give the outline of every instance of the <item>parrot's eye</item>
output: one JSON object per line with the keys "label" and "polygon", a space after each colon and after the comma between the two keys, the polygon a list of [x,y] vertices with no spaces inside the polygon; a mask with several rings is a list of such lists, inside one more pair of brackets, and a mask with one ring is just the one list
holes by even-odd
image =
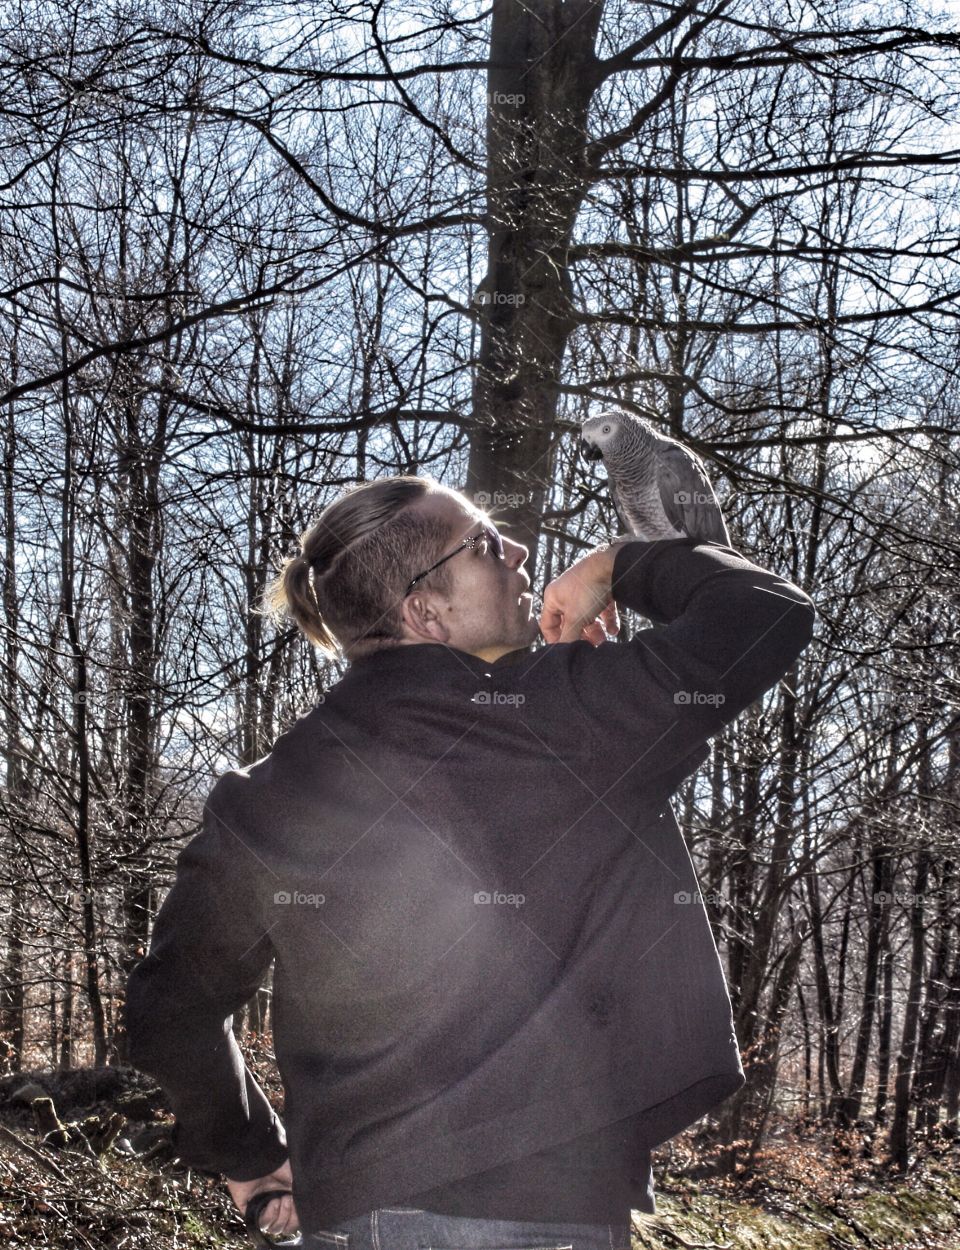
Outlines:
{"label": "parrot's eye", "polygon": [[602,433],[607,433],[609,432],[611,428],[609,424],[603,426]]}

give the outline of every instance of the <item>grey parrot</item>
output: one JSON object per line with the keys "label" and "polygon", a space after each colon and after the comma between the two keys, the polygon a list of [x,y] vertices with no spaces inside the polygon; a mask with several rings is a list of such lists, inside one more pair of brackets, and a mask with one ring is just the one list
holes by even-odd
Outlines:
{"label": "grey parrot", "polygon": [[702,462],[696,454],[677,441],[660,434],[645,419],[619,409],[606,411],[584,421],[581,431],[581,453],[588,461],[603,460],[614,502],[621,520],[632,534],[651,540],[687,536],[730,544],[730,537],[715,494]]}

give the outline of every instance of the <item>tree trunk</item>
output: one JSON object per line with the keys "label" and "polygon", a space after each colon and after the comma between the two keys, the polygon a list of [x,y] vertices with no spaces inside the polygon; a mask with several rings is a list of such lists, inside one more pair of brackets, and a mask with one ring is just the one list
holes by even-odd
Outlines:
{"label": "tree trunk", "polygon": [[[16,450],[14,412],[11,405],[6,425],[3,468],[3,510],[4,542],[2,594],[4,629],[4,662],[0,676],[5,727],[3,753],[9,815],[4,840],[6,849],[3,857],[10,875],[4,910],[5,915],[3,975],[0,987],[0,1034],[6,1046],[3,1060],[6,1070],[19,1070],[24,1062],[24,928],[26,871],[20,848],[22,832],[19,816],[28,803],[28,789],[24,783],[22,754],[25,750],[20,714],[21,698],[19,672],[20,609],[16,575]],[[9,367],[12,381],[18,376],[17,337],[15,333]]]}
{"label": "tree trunk", "polygon": [[873,1027],[880,995],[879,982],[881,933],[883,926],[884,894],[888,893],[890,860],[888,848],[882,843],[876,841],[871,845],[870,860],[870,893],[866,951],[863,976],[864,982],[863,997],[849,1085],[846,1094],[838,1104],[838,1126],[849,1127],[860,1115]]}
{"label": "tree trunk", "polygon": [[594,42],[603,7],[602,0],[533,0],[520,6],[512,0],[493,0],[489,58],[487,116],[487,271],[476,296],[481,328],[472,403],[475,424],[464,492],[474,501],[479,493],[490,500],[490,510],[509,501],[511,513],[501,521],[508,535],[530,547],[529,572],[536,581],[537,543],[547,490],[551,481],[557,391],[568,337],[574,325],[567,250],[588,183],[586,115],[598,80]]}
{"label": "tree trunk", "polygon": [[[93,864],[90,810],[91,769],[87,711],[89,688],[87,661],[75,600],[75,553],[77,524],[75,466],[76,443],[71,393],[67,382],[63,381],[58,389],[63,422],[63,474],[60,504],[60,617],[64,623],[73,666],[73,735],[76,757],[75,833],[81,876],[85,968],[84,973],[93,1026],[94,1060],[97,1066],[105,1065],[107,1052],[104,1014],[99,982],[97,920],[93,902]],[[59,335],[60,366],[65,369],[69,358],[69,330],[63,307],[61,282],[54,282],[54,304]],[[54,167],[51,225],[58,266],[63,255],[57,207],[61,190],[58,153]],[[51,1048],[51,1062],[57,1063],[56,1045]],[[53,1012],[55,1016],[55,994],[52,990]],[[72,770],[64,769],[64,775],[69,776]]]}
{"label": "tree trunk", "polygon": [[924,960],[925,937],[923,896],[927,887],[930,857],[926,847],[917,852],[917,864],[914,885],[914,900],[911,906],[911,954],[909,982],[900,1049],[897,1058],[894,1097],[894,1111],[890,1129],[889,1144],[891,1160],[901,1173],[907,1171],[909,1158],[909,1138],[908,1129],[912,1079],[918,1027]]}

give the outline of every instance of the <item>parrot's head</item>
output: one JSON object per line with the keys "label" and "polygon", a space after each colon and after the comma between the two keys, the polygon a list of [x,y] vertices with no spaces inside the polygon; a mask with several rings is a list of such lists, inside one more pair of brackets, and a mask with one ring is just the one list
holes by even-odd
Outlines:
{"label": "parrot's head", "polygon": [[638,440],[650,434],[650,427],[644,419],[621,410],[608,410],[587,419],[582,425],[580,446],[581,456],[590,461],[603,460],[608,462],[626,454],[635,447]]}

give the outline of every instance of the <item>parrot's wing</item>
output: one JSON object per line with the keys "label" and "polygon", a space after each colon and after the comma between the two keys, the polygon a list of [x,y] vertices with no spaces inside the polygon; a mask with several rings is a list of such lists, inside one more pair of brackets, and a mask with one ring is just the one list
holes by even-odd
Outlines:
{"label": "parrot's wing", "polygon": [[677,529],[692,537],[712,540],[729,545],[730,539],[715,493],[702,463],[696,455],[676,443],[658,449],[658,482],[662,506],[669,521]]}

